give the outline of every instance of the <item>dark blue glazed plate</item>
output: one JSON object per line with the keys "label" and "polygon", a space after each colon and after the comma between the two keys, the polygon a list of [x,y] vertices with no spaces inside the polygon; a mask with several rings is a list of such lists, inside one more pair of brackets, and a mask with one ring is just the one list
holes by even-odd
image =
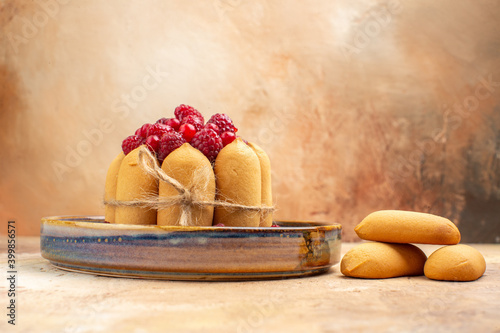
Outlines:
{"label": "dark blue glazed plate", "polygon": [[277,221],[278,227],[259,227],[255,228],[235,227],[189,227],[111,224],[105,222],[102,216],[59,216],[43,218],[41,222],[41,255],[57,267],[66,270],[107,276],[180,280],[240,280],[273,279],[313,275],[326,272],[340,260],[341,240],[341,224],[300,221]]}

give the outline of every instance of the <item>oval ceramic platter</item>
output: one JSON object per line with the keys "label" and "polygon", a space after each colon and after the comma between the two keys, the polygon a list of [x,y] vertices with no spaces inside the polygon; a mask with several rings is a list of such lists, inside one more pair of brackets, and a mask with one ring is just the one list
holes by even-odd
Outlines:
{"label": "oval ceramic platter", "polygon": [[305,276],[323,273],[329,270],[331,266],[339,262],[341,246],[341,224],[281,221],[276,223],[281,227],[258,228],[230,227],[187,227],[144,225],[105,224],[103,217],[95,216],[62,216],[43,218],[41,224],[41,254],[55,266],[67,270],[109,276],[179,280],[241,280],[274,279]]}

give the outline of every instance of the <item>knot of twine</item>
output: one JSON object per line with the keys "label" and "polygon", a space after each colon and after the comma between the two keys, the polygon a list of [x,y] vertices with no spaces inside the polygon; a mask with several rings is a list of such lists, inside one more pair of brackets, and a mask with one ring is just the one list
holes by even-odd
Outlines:
{"label": "knot of twine", "polygon": [[162,209],[174,206],[179,205],[181,210],[181,214],[179,222],[180,226],[189,226],[191,219],[191,212],[194,207],[204,207],[209,206],[226,208],[230,210],[238,210],[258,213],[264,218],[269,214],[275,211],[275,207],[263,206],[251,206],[216,200],[209,201],[205,200],[199,200],[194,190],[185,186],[175,179],[166,174],[156,163],[156,159],[148,149],[144,147],[138,151],[138,164],[146,173],[158,180],[169,184],[178,192],[178,196],[160,197],[157,195],[147,195],[143,198],[139,200],[124,201],[114,200],[103,201],[105,205],[117,207],[141,207],[153,209]]}

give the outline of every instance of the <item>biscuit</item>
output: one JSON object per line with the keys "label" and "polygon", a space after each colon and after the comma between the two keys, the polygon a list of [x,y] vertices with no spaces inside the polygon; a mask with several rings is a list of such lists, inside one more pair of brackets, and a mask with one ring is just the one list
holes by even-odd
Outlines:
{"label": "biscuit", "polygon": [[[123,152],[119,152],[121,153],[113,160],[108,169],[105,182],[104,201],[111,201],[116,199],[116,193],[118,174],[119,169],[123,160],[125,156]],[[115,206],[105,205],[105,221],[111,223],[115,223]]]}
{"label": "biscuit", "polygon": [[442,247],[431,254],[428,259],[425,265],[424,270],[425,275],[430,279],[436,280],[455,281],[471,281],[479,279],[484,273],[486,269],[485,259],[479,251],[467,245],[459,244],[458,245],[446,246]]}
{"label": "biscuit", "polygon": [[[249,141],[249,146],[255,153],[259,159],[261,172],[261,205],[268,207],[273,207],[272,193],[271,174],[271,169],[270,160],[268,156],[262,148],[255,144]],[[261,217],[259,226],[264,227],[271,227],[273,220],[272,212],[266,214],[262,214]]]}
{"label": "biscuit", "polygon": [[[216,159],[214,168],[216,180],[217,192],[217,200],[237,204],[248,206],[261,206],[261,176],[260,163],[259,159],[252,149],[239,138],[237,138],[221,150]],[[255,211],[251,211],[240,209],[220,207],[216,207],[214,215],[214,224],[222,223],[226,226],[257,227],[260,225],[260,213]]]}
{"label": "biscuit", "polygon": [[[126,155],[122,162],[118,174],[117,181],[116,200],[121,201],[140,200],[147,196],[151,196],[158,195],[158,181],[152,176],[148,174],[142,169],[138,163],[138,153],[141,148],[146,146],[142,145]],[[126,224],[156,224],[156,219],[157,213],[155,209],[143,207],[117,206],[115,210],[115,223]]]}
{"label": "biscuit", "polygon": [[340,267],[342,275],[352,277],[378,279],[405,276],[410,276],[423,275],[426,256],[418,247],[410,244],[394,244],[374,242],[367,242],[359,245],[353,248],[346,253],[342,259]]}
{"label": "biscuit", "polygon": [[[188,143],[184,143],[181,147],[177,148],[166,157],[162,164],[162,170],[169,176],[173,178],[192,191],[195,195],[195,199],[202,201],[214,201],[215,197],[215,176],[210,162],[200,151],[194,148]],[[191,208],[191,220],[188,221],[189,225],[204,226],[212,226],[213,218],[214,206],[195,206]],[[181,213],[181,207],[177,205],[158,210],[157,221],[157,225],[179,225]],[[171,197],[179,195],[178,191],[171,185],[164,182],[160,182],[159,187],[159,197]]]}
{"label": "biscuit", "polygon": [[359,237],[366,240],[395,243],[409,243],[432,244],[450,245],[459,243],[461,237],[458,228],[448,219],[438,216],[430,214],[406,211],[392,210],[384,210],[372,213],[362,220],[354,229]]}

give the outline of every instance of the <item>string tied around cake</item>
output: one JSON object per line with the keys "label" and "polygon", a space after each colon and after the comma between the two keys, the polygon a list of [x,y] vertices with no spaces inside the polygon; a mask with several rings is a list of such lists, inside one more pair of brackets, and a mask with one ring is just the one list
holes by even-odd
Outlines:
{"label": "string tied around cake", "polygon": [[117,200],[105,200],[103,204],[118,207],[140,207],[154,209],[163,209],[174,206],[179,206],[181,211],[179,226],[190,226],[192,207],[204,207],[208,206],[225,208],[229,210],[237,210],[258,213],[264,218],[269,214],[275,211],[275,206],[255,206],[245,205],[219,200],[203,200],[198,198],[194,189],[184,185],[174,178],[169,176],[158,164],[156,158],[147,148],[143,147],[138,151],[138,164],[145,172],[153,177],[160,182],[166,183],[170,185],[177,191],[178,195],[165,197],[159,197],[157,194],[153,195],[145,195],[142,199],[125,201]]}

